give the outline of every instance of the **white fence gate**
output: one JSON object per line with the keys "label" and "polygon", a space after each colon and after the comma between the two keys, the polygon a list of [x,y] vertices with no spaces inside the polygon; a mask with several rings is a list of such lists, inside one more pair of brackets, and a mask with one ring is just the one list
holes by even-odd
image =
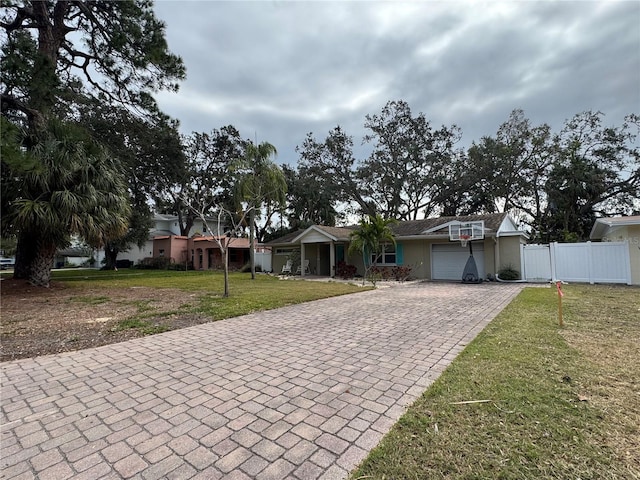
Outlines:
{"label": "white fence gate", "polygon": [[584,243],[552,243],[548,245],[522,245],[521,251],[523,278],[529,281],[541,281],[560,280],[589,283],[618,283],[631,284],[631,267],[628,246],[625,242],[606,242],[598,243],[586,242]]}

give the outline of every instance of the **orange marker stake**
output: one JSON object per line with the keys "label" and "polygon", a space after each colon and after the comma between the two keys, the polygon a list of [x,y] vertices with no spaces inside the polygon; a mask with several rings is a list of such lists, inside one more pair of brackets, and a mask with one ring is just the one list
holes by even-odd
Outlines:
{"label": "orange marker stake", "polygon": [[559,324],[562,328],[563,324],[563,320],[562,303],[562,298],[564,295],[562,291],[562,286],[561,281],[557,281],[556,284],[558,295],[558,314]]}

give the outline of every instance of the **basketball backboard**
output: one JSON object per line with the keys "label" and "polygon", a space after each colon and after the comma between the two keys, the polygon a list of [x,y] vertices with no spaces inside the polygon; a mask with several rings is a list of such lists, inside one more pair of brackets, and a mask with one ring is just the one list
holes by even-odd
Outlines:
{"label": "basketball backboard", "polygon": [[451,241],[470,241],[484,239],[484,221],[480,221],[460,222],[449,225],[449,236]]}

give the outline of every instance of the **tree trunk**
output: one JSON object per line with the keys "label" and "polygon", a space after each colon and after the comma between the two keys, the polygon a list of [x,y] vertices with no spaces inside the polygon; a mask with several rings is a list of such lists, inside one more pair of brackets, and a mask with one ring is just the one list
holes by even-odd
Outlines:
{"label": "tree trunk", "polygon": [[32,285],[42,287],[49,287],[52,268],[56,250],[56,246],[51,244],[40,244],[39,247],[31,264],[31,269],[29,281]]}
{"label": "tree trunk", "polygon": [[223,253],[224,257],[224,295],[222,295],[226,298],[229,297],[229,271],[228,256],[229,244],[229,240],[227,240],[227,244],[225,248]]}
{"label": "tree trunk", "polygon": [[113,248],[107,244],[104,249],[105,255],[105,270],[115,270],[116,268],[117,254],[118,256],[119,251],[117,248]]}
{"label": "tree trunk", "polygon": [[31,266],[36,250],[36,243],[33,236],[27,233],[23,233],[21,232],[18,237],[15,260],[16,260],[15,265],[13,278],[26,280],[30,278]]}
{"label": "tree trunk", "polygon": [[[188,236],[195,222],[193,215],[189,214],[187,214],[180,223],[179,226],[180,226],[181,236]],[[204,235],[204,232],[200,232],[203,233]]]}
{"label": "tree trunk", "polygon": [[250,213],[250,259],[251,275],[251,279],[254,280],[255,278],[255,244],[254,246],[255,240],[255,208],[251,208]]}
{"label": "tree trunk", "polygon": [[63,21],[70,6],[68,2],[58,2],[54,8],[53,18],[50,17],[48,2],[41,2],[32,2],[32,13],[38,29],[38,50],[34,62],[33,74],[28,88],[29,92],[29,107],[39,112],[39,115],[34,117],[30,123],[31,133],[39,136],[45,128],[44,122],[55,103],[55,93],[60,81],[57,74],[56,69],[58,63],[59,51],[68,31]]}
{"label": "tree trunk", "polygon": [[363,281],[362,285],[365,286],[366,279],[368,270],[367,266],[366,257],[366,249],[363,245],[363,266],[364,270],[363,275]]}

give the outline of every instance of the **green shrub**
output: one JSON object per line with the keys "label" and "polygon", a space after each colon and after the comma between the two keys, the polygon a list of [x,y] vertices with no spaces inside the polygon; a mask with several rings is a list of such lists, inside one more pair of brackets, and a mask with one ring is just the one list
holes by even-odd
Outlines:
{"label": "green shrub", "polygon": [[168,270],[178,271],[182,271],[193,270],[193,266],[191,262],[186,263],[182,262],[180,263],[172,263],[168,266]]}
{"label": "green shrub", "polygon": [[517,280],[521,277],[519,271],[515,270],[511,265],[507,265],[500,270],[498,274],[500,279],[503,280]]}
{"label": "green shrub", "polygon": [[165,257],[148,257],[139,261],[139,263],[134,268],[143,269],[168,270],[172,263],[171,258]]}

